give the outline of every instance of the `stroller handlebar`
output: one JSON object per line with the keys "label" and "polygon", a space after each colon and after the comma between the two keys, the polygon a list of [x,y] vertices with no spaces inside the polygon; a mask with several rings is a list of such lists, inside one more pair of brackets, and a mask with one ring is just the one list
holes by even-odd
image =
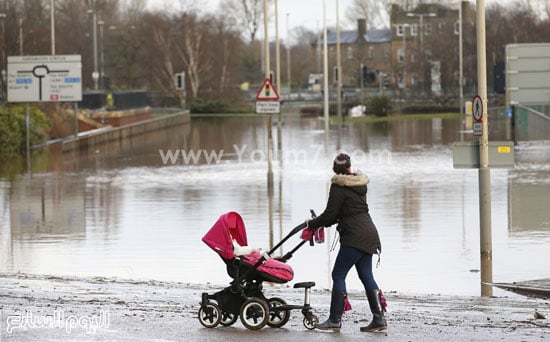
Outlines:
{"label": "stroller handlebar", "polygon": [[289,239],[293,236],[301,231],[308,226],[307,225],[305,222],[293,228],[291,232],[286,236],[269,251],[268,254],[270,254],[270,255],[286,242]]}
{"label": "stroller handlebar", "polygon": [[[307,228],[307,222],[303,222],[292,229],[290,233],[286,236],[267,253],[270,255],[275,251],[289,239],[304,229]],[[283,258],[285,261],[291,258],[292,257],[292,253],[294,252],[304,244],[308,240],[304,240],[293,250],[285,255]],[[316,215],[314,210],[310,209],[311,214],[312,218],[314,218],[318,215]]]}

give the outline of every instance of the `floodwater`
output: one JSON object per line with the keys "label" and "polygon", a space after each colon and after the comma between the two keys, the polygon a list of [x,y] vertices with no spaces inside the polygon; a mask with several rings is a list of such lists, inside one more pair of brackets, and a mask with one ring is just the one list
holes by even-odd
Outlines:
{"label": "floodwater", "polygon": [[[463,121],[456,119],[411,120],[372,124],[359,123],[331,126],[329,134],[325,134],[322,119],[284,117],[280,134],[274,119],[273,132],[275,151],[281,136],[282,156],[275,152],[272,168],[272,186],[268,186],[267,119],[262,117],[193,117],[190,124],[85,151],[62,153],[54,148],[32,158],[33,173],[6,172],[8,165],[2,166],[0,177],[0,271],[58,275],[101,276],[140,279],[152,279],[199,283],[227,284],[230,280],[222,259],[200,240],[221,214],[234,210],[242,215],[247,229],[249,245],[266,248],[278,242],[294,227],[309,217],[309,208],[322,213],[327,199],[332,160],[339,149],[352,155],[353,168],[361,169],[370,178],[368,200],[371,214],[380,232],[383,248],[380,267],[375,269],[375,278],[385,291],[480,295],[478,172],[474,169],[453,169],[452,142],[472,139],[471,134],[463,133]],[[516,149],[515,169],[491,169],[493,276],[494,282],[508,282],[548,277],[550,254],[550,144],[546,141],[520,142]],[[328,229],[325,244],[313,246],[304,245],[289,262],[295,273],[294,281],[315,281],[320,288],[330,288],[330,270],[337,251],[331,251],[335,229]],[[361,285],[353,269],[348,277],[348,290],[361,290]],[[301,240],[296,236],[283,245],[283,252],[290,250]]]}

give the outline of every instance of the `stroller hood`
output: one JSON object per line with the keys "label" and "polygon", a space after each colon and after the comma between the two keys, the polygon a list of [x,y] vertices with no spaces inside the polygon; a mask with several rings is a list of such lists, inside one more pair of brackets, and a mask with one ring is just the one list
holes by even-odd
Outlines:
{"label": "stroller hood", "polygon": [[247,246],[247,238],[244,223],[242,218],[237,212],[227,212],[219,217],[219,218],[207,233],[203,236],[202,241],[219,254],[223,259],[232,259],[234,256],[232,241],[234,238],[240,246]]}

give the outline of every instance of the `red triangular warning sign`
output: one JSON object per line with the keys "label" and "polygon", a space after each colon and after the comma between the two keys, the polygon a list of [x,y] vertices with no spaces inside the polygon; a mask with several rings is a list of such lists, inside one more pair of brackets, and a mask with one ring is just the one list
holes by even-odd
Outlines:
{"label": "red triangular warning sign", "polygon": [[258,92],[256,96],[256,100],[261,101],[276,101],[280,99],[279,95],[276,89],[269,78],[266,78],[263,83]]}

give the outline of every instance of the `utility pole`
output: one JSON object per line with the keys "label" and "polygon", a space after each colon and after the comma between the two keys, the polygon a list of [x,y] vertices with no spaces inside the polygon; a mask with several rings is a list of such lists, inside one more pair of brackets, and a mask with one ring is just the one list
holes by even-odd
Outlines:
{"label": "utility pole", "polygon": [[289,23],[289,13],[286,14],[287,22],[286,20],[287,32],[286,46],[287,50],[286,52],[287,54],[287,80],[289,92],[289,96],[292,92],[291,81],[291,46],[290,42]]}
{"label": "utility pole", "polygon": [[340,35],[339,12],[339,0],[336,0],[336,33],[337,45],[336,49],[337,59],[337,71],[336,75],[337,79],[337,114],[340,121],[342,118],[342,79],[341,52]]}
{"label": "utility pole", "polygon": [[483,110],[482,115],[482,134],[479,141],[479,148],[480,164],[478,173],[479,177],[479,199],[480,221],[480,254],[481,276],[481,296],[486,297],[492,297],[492,285],[493,280],[492,269],[492,242],[491,209],[490,176],[488,141],[488,122],[487,99],[486,51],[485,10],[485,0],[477,0],[476,11],[478,71],[477,69],[479,96],[481,97]]}
{"label": "utility pole", "polygon": [[55,55],[55,9],[54,0],[50,0],[51,18],[51,54],[54,55]]}
{"label": "utility pole", "polygon": [[462,23],[463,21],[462,14],[463,16],[462,9],[463,0],[459,0],[459,88],[460,110],[460,114],[464,114],[464,104],[463,83],[463,30]]}
{"label": "utility pole", "polygon": [[406,96],[406,65],[407,61],[406,44],[406,30],[409,25],[407,24],[403,24],[403,97],[405,100]]}
{"label": "utility pole", "polygon": [[326,0],[323,0],[323,60],[323,64],[324,96],[324,116],[325,140],[329,139],[328,138],[329,124],[329,100],[328,77],[328,47],[327,36],[326,13]]}
{"label": "utility pole", "polygon": [[[269,243],[270,249],[273,245],[273,195],[274,189],[272,163],[273,156],[272,154],[273,150],[272,121],[271,114],[268,114],[266,125],[267,135],[267,146],[268,168],[267,178],[268,184],[269,217]],[[268,17],[268,4],[267,0],[263,0],[264,24],[264,47],[265,69],[265,79],[270,79],[270,65],[269,42]]]}
{"label": "utility pole", "polygon": [[93,9],[93,50],[94,68],[93,75],[92,75],[94,82],[94,89],[98,91],[98,82],[99,78],[98,71],[98,52],[97,25],[97,13],[95,9]]}
{"label": "utility pole", "polygon": [[[275,0],[275,26],[276,54],[276,84],[275,82],[276,89],[281,90],[281,81],[280,52],[279,29],[278,1],[279,0]],[[277,126],[277,156],[282,163],[282,114],[281,110],[279,110]]]}
{"label": "utility pole", "polygon": [[89,8],[87,13],[92,15],[92,23],[93,45],[93,67],[92,78],[94,82],[94,90],[98,90],[99,86],[98,57],[98,39],[97,35],[98,35],[97,29],[98,23],[96,3],[96,0],[86,0]]}
{"label": "utility pole", "polygon": [[24,40],[23,29],[23,19],[21,18],[19,18],[19,39],[20,55],[23,55],[24,47],[24,43],[23,38]]}

